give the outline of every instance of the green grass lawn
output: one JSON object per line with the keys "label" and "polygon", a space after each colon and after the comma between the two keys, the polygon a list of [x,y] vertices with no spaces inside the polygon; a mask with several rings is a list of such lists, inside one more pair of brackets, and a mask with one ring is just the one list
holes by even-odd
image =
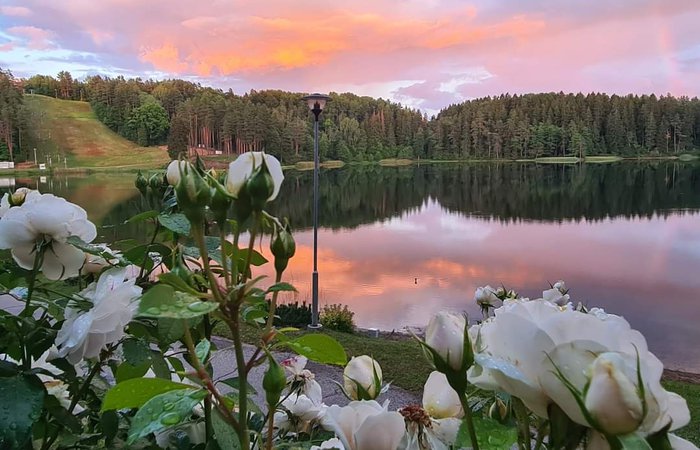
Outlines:
{"label": "green grass lawn", "polygon": [[[330,330],[322,331],[340,342],[346,350],[348,357],[366,354],[371,356],[379,362],[382,368],[384,379],[394,385],[413,392],[420,392],[431,370],[420,347],[414,340],[403,335],[387,336],[377,338],[356,334],[342,333]],[[691,423],[676,433],[680,436],[700,446],[700,385],[677,381],[664,381],[664,386],[669,390],[677,393],[686,399],[691,413]],[[260,338],[260,331],[250,326],[245,326],[242,333],[244,341],[251,344],[256,344]],[[228,329],[220,324],[214,331],[221,336],[228,337]],[[299,334],[307,332],[300,330]]]}
{"label": "green grass lawn", "polygon": [[87,102],[64,100],[38,95],[25,95],[24,101],[30,112],[31,131],[28,141],[23,146],[37,149],[38,162],[46,162],[46,156],[51,155],[55,168],[66,168],[63,160],[65,156],[69,168],[75,167],[90,168],[105,167],[118,168],[159,167],[169,160],[166,149],[159,147],[142,147],[118,135],[98,120]]}

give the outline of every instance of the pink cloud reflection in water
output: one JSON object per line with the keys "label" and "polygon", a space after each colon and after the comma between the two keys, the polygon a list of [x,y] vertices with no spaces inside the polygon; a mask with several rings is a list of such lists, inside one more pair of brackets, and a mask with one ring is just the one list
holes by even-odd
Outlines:
{"label": "pink cloud reflection in water", "polygon": [[[700,215],[688,214],[648,219],[618,218],[595,222],[571,222],[557,223],[527,222],[507,223],[450,213],[435,202],[428,202],[419,210],[390,220],[339,231],[319,230],[320,304],[343,303],[349,305],[359,326],[390,330],[410,326],[425,326],[431,314],[441,309],[467,312],[475,318],[479,313],[472,299],[476,286],[502,284],[532,298],[539,297],[548,282],[565,279],[574,300],[625,316],[632,326],[645,334],[652,350],[671,368],[700,371],[700,279],[697,275],[700,264]],[[313,237],[310,230],[296,232],[297,253],[284,277],[299,289],[298,300],[309,300]]]}

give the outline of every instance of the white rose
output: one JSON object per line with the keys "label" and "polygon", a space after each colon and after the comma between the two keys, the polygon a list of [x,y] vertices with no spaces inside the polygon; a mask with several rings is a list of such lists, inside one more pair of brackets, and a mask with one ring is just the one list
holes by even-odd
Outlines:
{"label": "white rose", "polygon": [[434,370],[429,376],[424,386],[422,401],[423,408],[432,418],[439,419],[454,417],[462,417],[464,413],[461,404],[458,394],[449,384],[445,375]]}
{"label": "white rose", "polygon": [[[281,404],[283,411],[278,411],[274,413],[274,421],[275,427],[285,430],[303,431],[306,430],[311,422],[321,420],[326,412],[327,407],[320,402],[316,402],[305,395],[299,395],[292,393],[285,398]],[[290,421],[290,414],[294,419]]]}
{"label": "white rose", "polygon": [[466,320],[464,316],[442,311],[432,317],[427,327],[425,335],[425,343],[431,348],[454,370],[461,370],[464,366],[464,354]]}
{"label": "white rose", "polygon": [[315,379],[315,375],[305,367],[308,361],[306,357],[299,355],[284,359],[280,364],[291,374],[287,379],[288,385],[293,385],[299,388],[298,393],[305,395],[318,404],[322,403],[322,389],[320,385]]}
{"label": "white rose", "polygon": [[5,193],[0,200],[0,218],[2,218],[7,211],[12,207],[18,207],[24,204],[35,200],[41,196],[40,191],[30,189],[25,187],[20,187],[13,194]]}
{"label": "white rose", "polygon": [[178,184],[181,178],[181,174],[191,167],[191,165],[189,162],[182,160],[172,160],[168,166],[166,172],[166,177],[168,184],[174,187]]}
{"label": "white rose", "polygon": [[[113,266],[119,263],[119,258],[112,258],[108,261],[104,256],[87,253],[85,253],[85,261],[82,270],[83,273],[90,273],[94,274],[99,273],[102,269]],[[111,249],[105,244],[98,244],[97,247],[100,247],[102,252],[112,256],[118,256],[120,252],[116,252]]]}
{"label": "white rose", "polygon": [[569,294],[563,294],[557,287],[543,291],[542,295],[544,300],[559,306],[563,306],[570,302],[570,298]]}
{"label": "white rose", "polygon": [[643,418],[643,408],[642,401],[637,392],[637,387],[624,372],[622,357],[615,353],[605,353],[597,357],[593,364],[590,384],[585,396],[585,407],[605,433],[612,435],[623,435],[635,431],[641,423]]}
{"label": "white rose", "polygon": [[[354,400],[369,400],[374,399],[381,393],[382,377],[382,371],[380,365],[373,359],[365,354],[361,356],[354,357],[349,361],[344,370],[343,377],[345,390],[349,397]],[[358,385],[367,392],[370,398],[361,398],[362,396],[358,390]]]}
{"label": "white rose", "polygon": [[57,356],[67,358],[69,362],[75,364],[84,358],[96,358],[107,345],[116,342],[124,336],[124,329],[134,316],[138,306],[138,300],[143,289],[135,285],[135,278],[127,278],[135,272],[128,267],[109,269],[102,274],[97,282],[93,282],[79,294],[94,305],[87,311],[82,311],[67,307],[65,314],[66,319],[58,333],[55,342],[58,348]]}
{"label": "white rose", "polygon": [[470,381],[479,387],[491,390],[502,390],[521,399],[527,407],[540,417],[547,418],[547,405],[554,402],[575,422],[589,427],[574,397],[554,373],[554,365],[560,369],[565,377],[582,392],[589,380],[588,376],[597,356],[607,352],[617,352],[625,363],[626,376],[636,381],[636,361],[638,352],[645,389],[648,413],[638,430],[645,433],[657,432],[672,420],[672,430],[683,426],[689,422],[688,408],[683,399],[664,390],[660,383],[664,365],[648,350],[646,339],[637,331],[632,329],[626,320],[613,314],[588,314],[569,308],[562,308],[547,301],[530,301],[509,301],[495,311],[495,316],[469,329],[473,340],[476,364],[469,372]]}
{"label": "white rose", "polygon": [[280,163],[274,156],[266,154],[263,152],[247,152],[237,157],[237,159],[230,163],[226,179],[226,188],[233,197],[237,197],[240,190],[258,167],[260,167],[264,160],[273,182],[273,191],[268,201],[274,200],[278,194],[284,177]]}
{"label": "white rose", "polygon": [[37,240],[43,240],[45,248],[40,269],[48,279],[54,280],[70,278],[78,275],[85,259],[84,252],[66,242],[69,237],[75,236],[86,242],[91,242],[96,236],[96,226],[88,220],[86,212],[80,207],[52,194],[43,194],[26,202],[20,207],[9,208],[0,221],[0,249],[11,249],[12,256],[19,266],[26,269],[32,269],[35,259]]}
{"label": "white rose", "polygon": [[[495,307],[499,305],[500,300],[495,291],[491,286],[488,285],[484,287],[479,287],[476,289],[474,298],[476,303],[482,307]],[[504,288],[498,288],[502,290]]]}
{"label": "white rose", "polygon": [[345,450],[396,450],[405,433],[405,426],[403,416],[397,412],[388,412],[385,407],[373,400],[368,401],[353,401],[344,407],[333,405],[328,408],[324,420],[324,427],[334,432],[343,444]]}

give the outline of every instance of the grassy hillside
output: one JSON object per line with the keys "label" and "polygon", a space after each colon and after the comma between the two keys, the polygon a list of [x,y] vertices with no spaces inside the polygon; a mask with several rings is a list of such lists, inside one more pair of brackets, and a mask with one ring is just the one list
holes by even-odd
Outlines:
{"label": "grassy hillside", "polygon": [[[158,167],[169,160],[165,148],[153,147],[142,147],[120,136],[98,121],[87,102],[64,100],[38,95],[24,95],[24,101],[30,112],[30,135],[27,143],[23,143],[29,148],[37,148],[38,163],[47,162],[47,157],[51,156],[54,167],[65,167],[64,156],[68,167]],[[34,158],[30,150],[30,159]]]}

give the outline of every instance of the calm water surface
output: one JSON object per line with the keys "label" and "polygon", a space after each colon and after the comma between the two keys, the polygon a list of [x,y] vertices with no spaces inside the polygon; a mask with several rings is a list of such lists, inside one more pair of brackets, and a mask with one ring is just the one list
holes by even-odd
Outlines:
{"label": "calm water surface", "polygon": [[[391,330],[409,326],[424,326],[432,313],[442,308],[479,314],[472,298],[476,286],[503,284],[529,297],[537,297],[548,283],[564,278],[574,301],[604,307],[607,311],[623,315],[647,336],[651,348],[669,367],[700,372],[700,165],[687,163],[619,164],[574,166],[515,164],[443,165],[333,169],[322,172],[319,244],[320,303],[346,303],[355,313],[357,325]],[[53,191],[83,206],[93,221],[100,225],[100,239],[106,242],[125,237],[144,239],[147,230],[141,226],[123,225],[123,221],[140,210],[148,209],[132,187],[132,175],[118,174],[76,178],[16,179],[17,185],[38,185],[44,191]],[[289,217],[296,230],[297,252],[285,277],[299,289],[296,300],[309,300],[312,253],[311,210],[311,172],[290,171],[273,213]]]}

